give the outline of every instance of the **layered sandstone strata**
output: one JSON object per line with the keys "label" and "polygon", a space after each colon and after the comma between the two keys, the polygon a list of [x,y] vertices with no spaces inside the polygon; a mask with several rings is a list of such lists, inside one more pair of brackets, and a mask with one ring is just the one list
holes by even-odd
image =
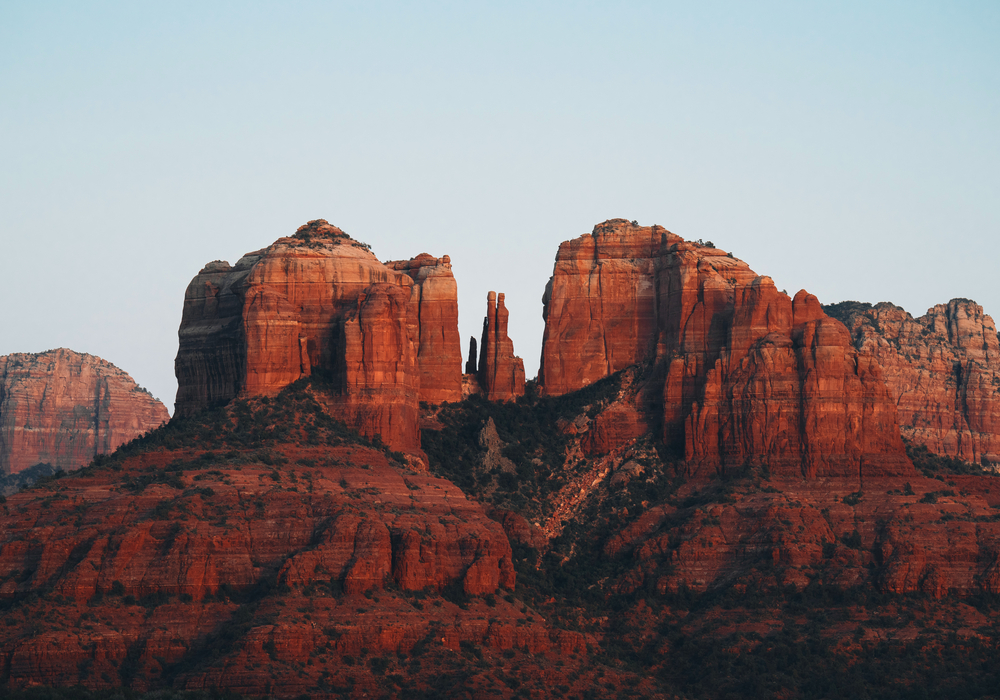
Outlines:
{"label": "layered sandstone strata", "polygon": [[457,325],[457,293],[449,259],[422,255],[410,261],[382,264],[367,248],[322,219],[301,227],[293,237],[281,238],[266,249],[246,254],[234,267],[222,262],[209,263],[192,281],[186,292],[175,367],[178,380],[177,414],[184,416],[240,396],[273,394],[298,379],[319,372],[332,381],[334,412],[368,436],[378,435],[393,448],[410,451],[420,449],[417,410],[420,399],[435,402],[461,399],[461,354]]}
{"label": "layered sandstone strata", "polygon": [[562,244],[543,299],[546,324],[540,370],[541,390],[552,396],[578,389],[631,364],[653,363],[659,370],[650,374],[662,382],[661,399],[663,440],[685,458],[693,471],[708,469],[726,470],[749,464],[764,464],[777,474],[814,477],[901,474],[913,471],[900,440],[895,408],[876,361],[857,352],[844,325],[826,316],[815,297],[801,290],[794,299],[777,290],[771,278],[757,275],[742,261],[709,245],[688,242],[658,226],[644,228],[620,219],[599,224],[592,233]]}
{"label": "layered sandstone strata", "polygon": [[[154,687],[168,685],[180,674],[190,674],[192,687],[221,686],[254,695],[269,694],[276,673],[286,674],[281,693],[313,688],[322,670],[338,673],[364,648],[377,655],[407,653],[431,632],[457,651],[460,643],[507,649],[517,644],[538,653],[559,644],[560,635],[519,612],[517,606],[492,597],[515,588],[510,546],[501,526],[449,481],[393,467],[382,452],[355,446],[300,447],[294,444],[266,453],[267,465],[258,462],[259,451],[229,452],[228,461],[192,460],[190,451],[158,451],[133,457],[111,469],[99,469],[9,498],[0,515],[0,602],[21,609],[25,625],[38,621],[28,632],[8,625],[0,636],[0,654],[6,661],[5,685],[65,685]],[[73,620],[43,622],[54,595]],[[463,609],[442,600],[443,593],[470,597]],[[219,630],[239,643],[220,645]],[[308,684],[297,672],[310,662]],[[292,610],[310,606],[305,618]],[[419,609],[406,601],[427,600]],[[486,612],[504,619],[486,622]],[[492,608],[475,596],[489,596]],[[226,664],[205,662],[222,656]]]}
{"label": "layered sandstone strata", "polygon": [[863,354],[876,359],[896,404],[903,435],[939,454],[976,462],[1000,463],[1000,346],[994,321],[977,303],[966,299],[954,299],[929,309],[925,315],[916,319],[902,309],[886,302],[874,305],[846,302],[825,308],[848,325],[856,348]]}
{"label": "layered sandstone strata", "polygon": [[166,407],[142,388],[125,372],[101,358],[61,348],[37,354],[21,353],[0,357],[0,475],[15,474],[41,462],[66,471],[87,465],[95,456],[112,452],[117,447],[170,420]]}
{"label": "layered sandstone strata", "polygon": [[492,401],[510,401],[524,394],[525,386],[525,373],[522,359],[514,355],[513,341],[507,335],[509,313],[504,304],[504,294],[489,291],[487,302],[487,314],[484,320],[478,371],[478,379],[487,398]]}

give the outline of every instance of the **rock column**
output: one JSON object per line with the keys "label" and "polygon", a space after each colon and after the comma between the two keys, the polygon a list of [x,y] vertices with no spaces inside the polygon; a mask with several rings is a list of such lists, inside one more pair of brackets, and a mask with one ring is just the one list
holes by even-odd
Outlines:
{"label": "rock column", "polygon": [[488,295],[487,313],[484,323],[478,372],[479,381],[487,398],[492,401],[511,401],[524,394],[525,380],[525,373],[522,359],[514,355],[513,344],[507,334],[508,318],[509,314],[504,304],[504,294],[490,291]]}

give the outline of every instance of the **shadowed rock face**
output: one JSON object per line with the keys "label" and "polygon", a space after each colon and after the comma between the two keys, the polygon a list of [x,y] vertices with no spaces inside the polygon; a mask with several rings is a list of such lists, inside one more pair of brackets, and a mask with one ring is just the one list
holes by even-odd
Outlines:
{"label": "shadowed rock face", "polygon": [[772,279],[755,274],[745,263],[720,250],[684,240],[660,227],[640,227],[623,220],[612,220],[596,226],[593,233],[562,244],[543,300],[546,324],[540,370],[541,389],[550,396],[573,391],[634,363],[654,363],[653,382],[663,382],[660,394],[663,438],[697,471],[704,469],[724,470],[752,463],[767,465],[774,473],[783,475],[855,477],[912,473],[899,436],[895,407],[883,381],[878,363],[856,351],[844,325],[826,316],[816,298],[802,290],[793,299],[776,289]]}
{"label": "shadowed rock face", "polygon": [[167,421],[170,416],[163,404],[137,385],[129,375],[101,358],[62,348],[38,354],[21,353],[0,357],[0,475],[15,474],[42,462],[67,471],[87,465],[95,456],[111,452],[119,446]]}
{"label": "shadowed rock face", "polygon": [[293,237],[280,239],[266,249],[247,254],[233,268],[224,262],[209,263],[192,281],[186,292],[175,370],[178,378],[177,414],[184,417],[208,406],[223,404],[236,397],[271,394],[318,369],[332,377],[339,404],[330,409],[367,436],[378,435],[396,450],[419,450],[417,407],[420,400],[439,402],[461,398],[461,351],[457,326],[457,292],[447,256],[437,259],[425,254],[409,261],[382,264],[368,249],[322,219],[301,227]]}
{"label": "shadowed rock face", "polygon": [[524,394],[525,384],[525,373],[522,359],[514,355],[513,343],[507,334],[509,313],[504,304],[504,294],[490,291],[488,295],[487,314],[484,321],[478,372],[479,382],[487,398],[492,401],[511,401]]}
{"label": "shadowed rock face", "polygon": [[901,308],[885,302],[873,306],[848,302],[827,308],[847,324],[855,346],[862,354],[877,360],[896,404],[903,435],[939,454],[976,462],[982,459],[995,463],[1000,461],[1000,348],[994,321],[974,301],[954,298],[949,303],[933,306],[924,316],[915,319]]}

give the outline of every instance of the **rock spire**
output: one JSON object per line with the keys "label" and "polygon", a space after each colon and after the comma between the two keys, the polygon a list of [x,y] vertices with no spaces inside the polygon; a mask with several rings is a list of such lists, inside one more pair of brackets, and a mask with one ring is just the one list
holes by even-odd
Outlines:
{"label": "rock spire", "polygon": [[507,334],[509,313],[504,304],[504,294],[490,291],[487,298],[487,314],[484,321],[478,368],[478,379],[487,398],[492,401],[510,401],[524,394],[525,382],[525,373],[522,359],[514,355],[513,343]]}

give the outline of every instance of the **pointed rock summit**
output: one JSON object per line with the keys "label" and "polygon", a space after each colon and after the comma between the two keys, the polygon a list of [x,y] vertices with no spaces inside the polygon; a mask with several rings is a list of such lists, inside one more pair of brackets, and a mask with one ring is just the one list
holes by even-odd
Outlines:
{"label": "pointed rock summit", "polygon": [[474,336],[470,336],[469,348],[468,353],[468,358],[465,365],[465,374],[476,374],[478,370],[477,353],[477,342]]}

